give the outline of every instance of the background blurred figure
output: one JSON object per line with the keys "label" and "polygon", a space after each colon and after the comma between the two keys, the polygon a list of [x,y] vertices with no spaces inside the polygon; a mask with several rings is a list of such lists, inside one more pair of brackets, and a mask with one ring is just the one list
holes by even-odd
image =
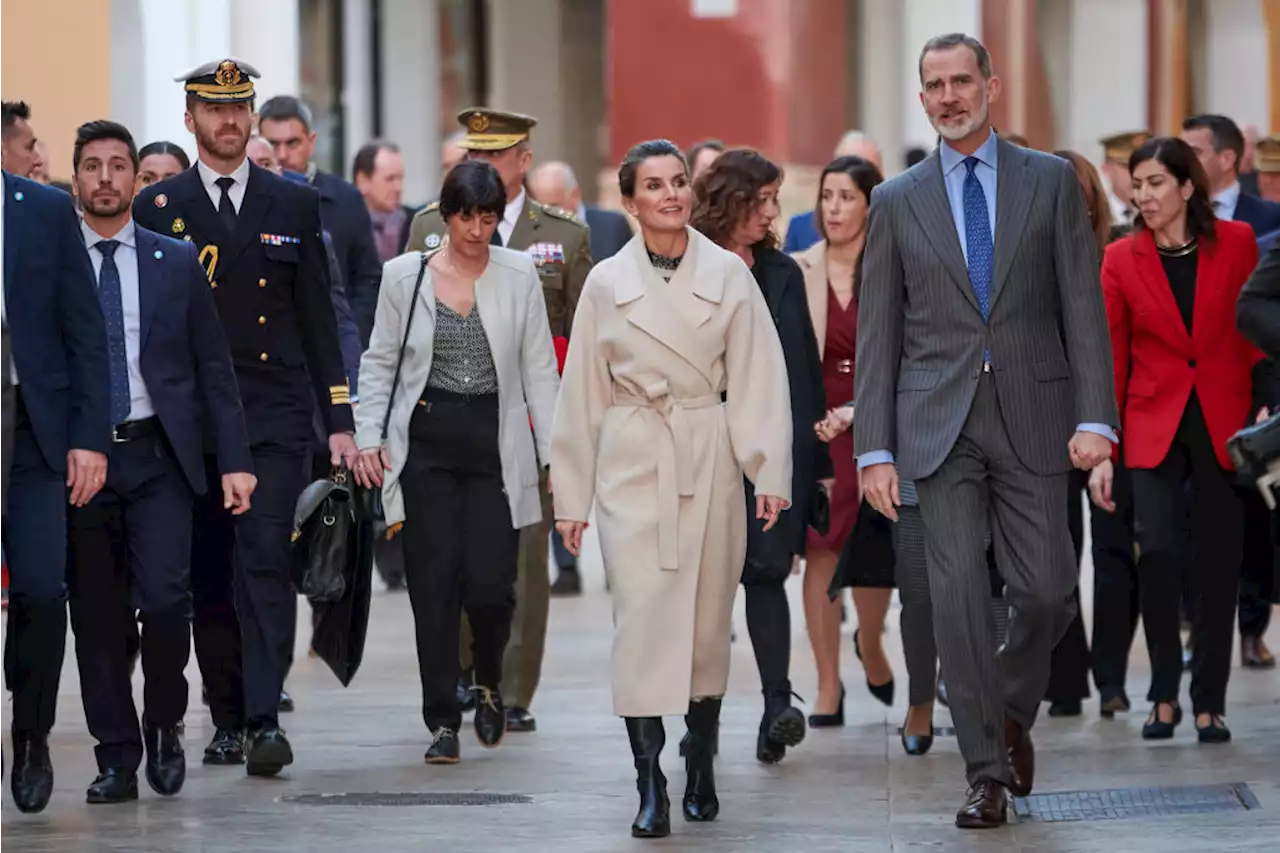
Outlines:
{"label": "background blurred figure", "polygon": [[282,174],[281,165],[270,142],[256,134],[252,134],[248,142],[246,152],[249,159],[253,164],[276,174]]}
{"label": "background blurred figure", "polygon": [[[790,255],[811,247],[821,239],[813,211],[792,216],[787,228],[783,250]],[[839,141],[834,151],[833,158],[848,156],[861,157],[874,165],[883,176],[883,162],[880,150],[874,140],[857,130],[849,130]]]}
{"label": "background blurred figure", "polygon": [[38,140],[31,122],[31,110],[25,102],[13,102],[5,101],[0,106],[0,169],[21,177],[30,178],[33,172],[43,168],[43,160],[37,145]]}
{"label": "background blurred figure", "polygon": [[1256,144],[1254,160],[1260,198],[1273,203],[1280,203],[1280,135],[1272,135],[1261,140]]}
{"label": "background blurred figure", "polygon": [[190,167],[190,160],[184,150],[176,144],[168,141],[155,141],[144,146],[139,152],[140,163],[137,179],[135,183],[135,193],[152,184],[176,175]]}
{"label": "background blurred figure", "polygon": [[401,254],[408,239],[413,209],[402,204],[405,169],[403,157],[398,146],[391,141],[375,140],[362,146],[353,159],[352,170],[353,180],[367,206],[372,223],[375,242],[381,262],[385,262]]}
{"label": "background blurred figure", "polygon": [[1256,145],[1258,141],[1258,127],[1250,125],[1242,128],[1243,146],[1239,176],[1242,192],[1253,197],[1261,197],[1257,171],[1255,161]]}
{"label": "background blurred figure", "polygon": [[1206,175],[1213,213],[1219,219],[1245,222],[1258,237],[1280,228],[1280,205],[1270,203],[1243,193],[1239,180],[1239,172],[1242,166],[1245,147],[1244,137],[1236,123],[1224,115],[1202,114],[1187,118],[1183,123],[1181,137],[1194,151]]}
{"label": "background blurred figure", "polygon": [[1115,239],[1127,233],[1132,227],[1136,213],[1132,203],[1132,183],[1128,166],[1129,159],[1134,151],[1150,138],[1151,134],[1145,131],[1127,131],[1100,138],[1099,143],[1103,149],[1103,159],[1099,169],[1107,187],[1110,209],[1114,232],[1111,239]]}
{"label": "background blurred figure", "polygon": [[441,177],[442,181],[456,165],[466,158],[468,152],[462,145],[466,135],[466,130],[460,130],[452,133],[445,138],[441,145]]}
{"label": "background blurred figure", "polygon": [[38,160],[30,175],[30,179],[46,185],[51,184],[48,168],[48,164],[49,158],[47,145],[43,140],[37,139],[35,146],[35,151],[38,156]]}
{"label": "background blurred figure", "polygon": [[691,180],[695,181],[725,150],[725,146],[723,142],[717,139],[707,139],[697,143],[690,148],[687,157],[690,168]]}
{"label": "background blurred figure", "polygon": [[557,207],[574,214],[589,227],[592,258],[597,263],[615,254],[631,239],[632,233],[625,216],[619,213],[583,204],[581,189],[573,169],[566,163],[559,161],[548,161],[534,168],[528,175],[527,186],[534,199],[544,205]]}

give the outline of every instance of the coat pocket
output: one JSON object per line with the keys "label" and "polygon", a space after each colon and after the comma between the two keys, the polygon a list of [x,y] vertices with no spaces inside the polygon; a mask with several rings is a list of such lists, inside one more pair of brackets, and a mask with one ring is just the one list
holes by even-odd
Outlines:
{"label": "coat pocket", "polygon": [[909,391],[927,391],[936,387],[940,379],[940,374],[937,370],[919,369],[909,369],[904,371],[899,375],[897,389],[899,393]]}
{"label": "coat pocket", "polygon": [[[537,486],[539,480],[538,473],[538,464],[527,405],[522,404],[508,409],[505,420],[503,445],[511,455],[511,462],[516,465],[520,484],[524,486]],[[504,468],[509,463],[504,461]]]}
{"label": "coat pocket", "polygon": [[1071,379],[1071,374],[1069,366],[1065,360],[1035,361],[1032,366],[1032,375],[1038,382],[1053,382]]}

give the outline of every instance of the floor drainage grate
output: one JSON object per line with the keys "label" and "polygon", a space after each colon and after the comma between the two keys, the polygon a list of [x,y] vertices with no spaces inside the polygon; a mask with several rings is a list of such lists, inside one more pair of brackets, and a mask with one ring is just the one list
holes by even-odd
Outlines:
{"label": "floor drainage grate", "polygon": [[1213,785],[1117,789],[1040,794],[1013,800],[1014,812],[1020,820],[1043,822],[1091,821],[1255,809],[1260,808],[1259,802],[1245,782]]}
{"label": "floor drainage grate", "polygon": [[297,805],[339,807],[416,807],[428,806],[477,806],[522,804],[533,803],[533,797],[520,794],[462,793],[375,793],[308,794],[283,797],[283,802]]}

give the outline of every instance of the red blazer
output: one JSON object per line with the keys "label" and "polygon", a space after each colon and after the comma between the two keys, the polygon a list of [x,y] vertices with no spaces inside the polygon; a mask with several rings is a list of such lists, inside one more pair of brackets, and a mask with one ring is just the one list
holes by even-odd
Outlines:
{"label": "red blazer", "polygon": [[1162,265],[1151,233],[1144,228],[1108,246],[1101,271],[1113,351],[1117,397],[1123,425],[1122,440],[1126,463],[1132,468],[1154,468],[1166,458],[1192,390],[1197,393],[1217,457],[1223,468],[1232,468],[1225,441],[1248,422],[1251,412],[1252,388],[1251,369],[1263,356],[1236,328],[1236,303],[1239,292],[1259,260],[1256,239],[1250,227],[1238,222],[1218,221],[1216,239],[1200,241],[1192,330],[1189,336]]}

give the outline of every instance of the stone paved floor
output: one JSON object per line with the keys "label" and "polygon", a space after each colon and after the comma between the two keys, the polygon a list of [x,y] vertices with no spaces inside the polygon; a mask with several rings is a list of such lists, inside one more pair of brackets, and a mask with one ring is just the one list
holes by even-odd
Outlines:
{"label": "stone paved floor", "polygon": [[[850,687],[846,729],[815,732],[778,767],[761,767],[753,757],[759,710],[758,685],[745,629],[736,645],[717,770],[722,812],[717,823],[692,827],[676,819],[672,838],[658,842],[635,841],[627,833],[637,800],[622,722],[611,716],[608,682],[610,613],[597,551],[584,561],[588,592],[580,599],[553,602],[546,670],[536,706],[538,733],[510,736],[497,751],[482,751],[465,732],[463,763],[453,768],[428,768],[407,597],[378,591],[366,664],[349,690],[342,689],[323,665],[302,655],[289,683],[299,709],[284,719],[299,760],[278,780],[249,780],[240,768],[205,768],[197,762],[211,731],[192,662],[192,705],[187,717],[188,782],[180,797],[162,801],[143,784],[138,804],[87,807],[82,797],[95,769],[70,651],[53,743],[58,786],[46,813],[21,816],[3,794],[2,840],[12,852],[153,851],[157,853],[293,851],[546,851],[564,853],[645,850],[802,851],[806,853],[921,850],[959,851],[1274,851],[1280,830],[1280,674],[1234,671],[1229,704],[1234,744],[1200,748],[1187,722],[1172,742],[1150,746],[1139,739],[1148,669],[1141,641],[1135,646],[1129,691],[1138,704],[1134,713],[1110,722],[1097,718],[1096,700],[1078,720],[1043,720],[1036,728],[1040,792],[1139,786],[1248,782],[1262,807],[1254,811],[1089,823],[1021,823],[987,833],[961,833],[951,823],[962,792],[962,769],[954,739],[941,737],[928,757],[908,758],[901,750],[895,730],[905,711],[905,680],[899,682],[897,706],[886,710],[861,689],[862,674],[845,645],[844,676]],[[289,804],[283,797],[344,792],[486,792],[529,794],[531,803],[480,807],[324,807]],[[813,697],[815,678],[798,608],[798,578],[792,578],[792,599],[797,609],[793,673],[798,693]],[[683,724],[671,719],[665,764],[676,802],[684,780],[674,748]],[[900,680],[904,672],[895,624],[887,641]],[[1272,628],[1271,647],[1280,649],[1280,628]],[[936,723],[950,723],[940,707]]]}

